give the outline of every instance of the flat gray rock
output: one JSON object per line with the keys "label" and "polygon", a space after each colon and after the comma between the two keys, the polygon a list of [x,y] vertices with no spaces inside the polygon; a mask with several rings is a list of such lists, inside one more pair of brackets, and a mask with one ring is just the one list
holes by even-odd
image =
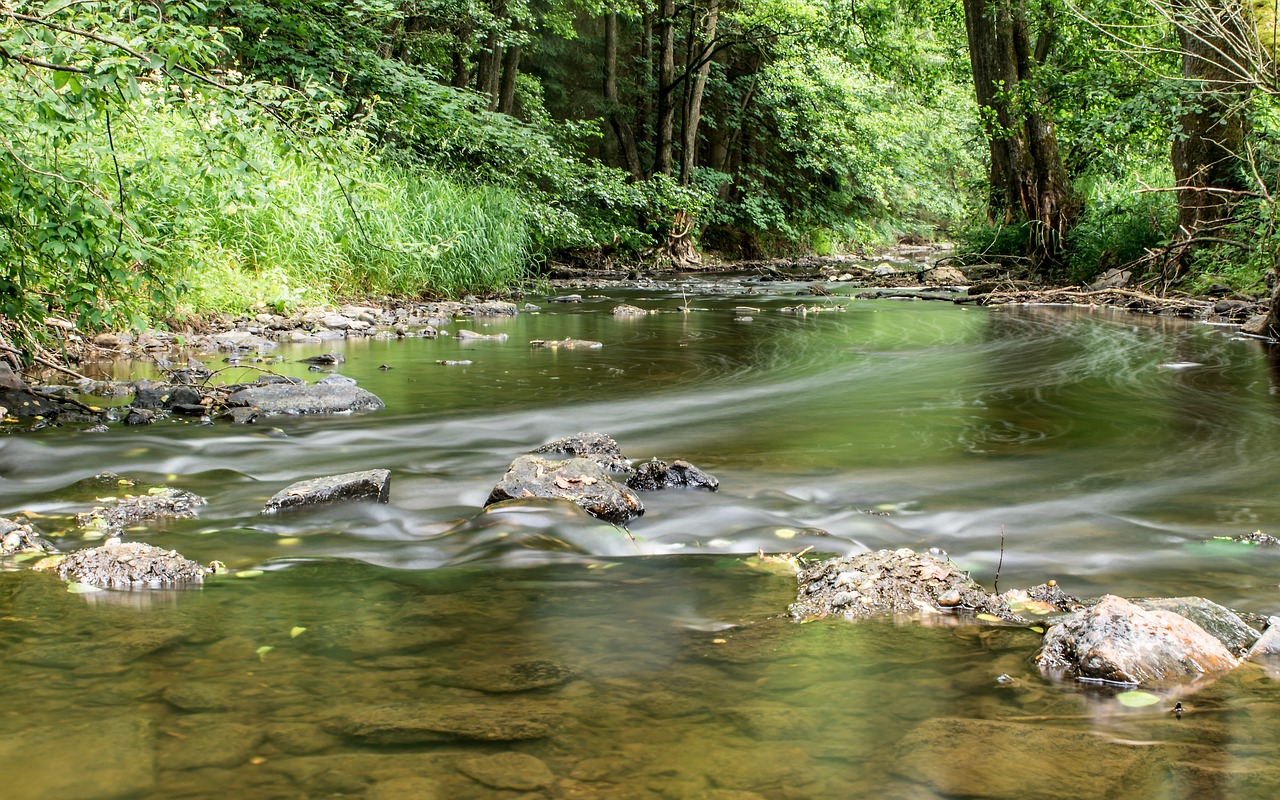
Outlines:
{"label": "flat gray rock", "polygon": [[278,492],[267,501],[262,513],[272,513],[280,510],[320,504],[359,500],[374,500],[380,503],[387,503],[389,499],[390,471],[385,469],[375,469],[299,481]]}
{"label": "flat gray rock", "polygon": [[382,400],[367,390],[353,385],[299,385],[277,384],[252,387],[235,392],[226,401],[229,406],[251,408],[262,414],[277,415],[336,414],[357,411],[375,411],[386,407]]}
{"label": "flat gray rock", "polygon": [[200,582],[206,571],[197,563],[185,558],[176,552],[137,542],[121,542],[112,540],[100,547],[73,552],[55,566],[60,578],[100,587],[117,588],[170,585]]}
{"label": "flat gray rock", "polygon": [[589,457],[581,457],[560,461],[548,460],[536,455],[524,455],[512,462],[507,472],[492,491],[485,506],[508,500],[535,498],[558,498],[572,501],[594,516],[609,522],[621,525],[643,514],[644,506],[634,492],[613,480],[599,463]]}

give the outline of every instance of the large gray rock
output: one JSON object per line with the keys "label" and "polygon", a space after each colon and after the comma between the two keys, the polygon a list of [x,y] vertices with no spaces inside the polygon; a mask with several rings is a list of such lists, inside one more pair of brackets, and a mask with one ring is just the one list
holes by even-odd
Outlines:
{"label": "large gray rock", "polygon": [[1204,598],[1191,596],[1170,598],[1151,598],[1134,600],[1135,604],[1146,610],[1165,610],[1174,612],[1192,621],[1218,640],[1233,654],[1242,654],[1259,638],[1260,632],[1249,625],[1237,614],[1229,609]]}
{"label": "large gray rock", "polygon": [[1221,642],[1195,623],[1180,614],[1164,609],[1147,610],[1118,596],[1106,595],[1095,605],[1068,615],[1049,628],[1036,659],[1043,670],[1064,676],[1129,684],[1188,680],[1209,673],[1231,669],[1240,662]]}
{"label": "large gray rock", "polygon": [[100,587],[114,588],[172,585],[202,581],[206,571],[197,563],[185,558],[176,552],[142,543],[110,540],[104,546],[78,551],[68,555],[54,566],[60,578]]}
{"label": "large gray rock", "polygon": [[627,482],[628,487],[637,491],[652,491],[670,488],[699,488],[717,492],[719,484],[717,479],[693,465],[683,460],[674,460],[670,464],[655,458],[637,466]]}
{"label": "large gray rock", "polygon": [[278,492],[266,502],[262,514],[296,507],[356,500],[374,500],[380,503],[387,503],[389,499],[390,471],[386,469],[375,469],[299,481]]}
{"label": "large gray rock", "polygon": [[629,474],[632,470],[629,460],[624,457],[617,442],[612,437],[596,432],[582,432],[545,444],[530,452],[536,454],[560,454],[591,459],[606,469]]}
{"label": "large gray rock", "polygon": [[228,406],[249,408],[262,414],[278,415],[336,414],[357,411],[376,411],[385,407],[383,401],[369,391],[353,385],[304,385],[276,384],[265,386],[256,386],[240,390],[229,396],[226,401]]}
{"label": "large gray rock", "polygon": [[566,499],[575,503],[594,516],[616,524],[623,524],[643,514],[645,509],[639,498],[629,489],[613,480],[598,462],[585,457],[559,461],[549,460],[536,455],[523,455],[512,462],[507,472],[492,491],[485,506],[508,500],[534,498]]}

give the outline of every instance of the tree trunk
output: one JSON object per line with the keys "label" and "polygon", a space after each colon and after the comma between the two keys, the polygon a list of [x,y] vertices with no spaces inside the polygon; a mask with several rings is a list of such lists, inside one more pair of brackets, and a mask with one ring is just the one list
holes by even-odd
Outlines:
{"label": "tree trunk", "polygon": [[673,140],[675,113],[675,67],[674,52],[676,0],[661,0],[660,18],[657,22],[659,38],[659,55],[657,97],[657,121],[655,131],[655,147],[654,174],[672,175],[673,161]]}
{"label": "tree trunk", "polygon": [[516,90],[517,80],[521,55],[521,46],[512,44],[505,47],[502,64],[502,73],[498,97],[497,111],[507,115],[513,115],[515,110]]}
{"label": "tree trunk", "polygon": [[622,152],[626,169],[635,181],[643,178],[636,141],[618,97],[617,78],[617,57],[618,47],[617,14],[615,8],[610,8],[605,18],[605,68],[603,94],[608,108],[606,115],[611,129]]}
{"label": "tree trunk", "polygon": [[[692,75],[692,84],[686,97],[681,155],[681,184],[687,186],[691,183],[693,169],[697,164],[697,136],[705,87],[711,68],[711,55],[714,50],[719,13],[719,0],[711,0],[705,19],[702,46],[695,51],[695,57],[686,65],[687,75]],[[694,37],[691,29],[690,38]]]}
{"label": "tree trunk", "polygon": [[1031,223],[1028,254],[1037,267],[1059,260],[1065,234],[1077,218],[1078,205],[1069,190],[1051,121],[1032,108],[1018,103],[1020,84],[1028,78],[1034,66],[1047,55],[1052,31],[1045,32],[1032,50],[1024,0],[963,0],[964,12],[977,101],[984,114],[984,125],[990,148],[990,174],[991,194],[989,210],[992,221]]}
{"label": "tree trunk", "polygon": [[[1254,34],[1239,14],[1215,14],[1213,19],[1204,18],[1209,10],[1197,3],[1197,10],[1179,17],[1177,28],[1182,52],[1182,75],[1197,88],[1195,102],[1185,109],[1179,120],[1180,133],[1173,140],[1171,156],[1179,203],[1179,240],[1186,243],[1174,268],[1180,274],[1195,248],[1197,234],[1211,234],[1231,220],[1235,198],[1231,193],[1247,188],[1242,170],[1248,126],[1243,109],[1251,88],[1238,66],[1249,63],[1245,54],[1240,53],[1233,42],[1246,41]],[[1175,2],[1175,8],[1187,11],[1186,2]]]}

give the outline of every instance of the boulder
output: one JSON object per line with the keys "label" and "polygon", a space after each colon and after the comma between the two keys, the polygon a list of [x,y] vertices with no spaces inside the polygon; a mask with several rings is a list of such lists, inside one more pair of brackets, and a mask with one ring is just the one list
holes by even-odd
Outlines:
{"label": "boulder", "polygon": [[205,571],[203,567],[173,551],[138,542],[122,542],[111,540],[102,546],[71,553],[52,565],[60,578],[105,588],[131,588],[145,586],[171,585],[203,581]]}
{"label": "boulder", "polygon": [[120,535],[126,527],[148,520],[192,518],[196,515],[195,508],[205,504],[205,499],[192,493],[167,487],[158,487],[149,490],[146,495],[125,495],[119,498],[111,498],[105,505],[96,507],[87,512],[77,514],[75,520],[78,525],[99,530],[107,535]]}
{"label": "boulder", "polygon": [[1010,621],[1027,622],[1012,611],[1004,601],[986,591],[944,556],[903,548],[895,551],[883,550],[823,561],[800,571],[797,576],[799,587],[797,600],[789,609],[793,618],[799,621],[833,616],[854,619],[901,613],[942,613],[948,609],[988,615]]}
{"label": "boulder", "polygon": [[596,432],[582,432],[545,444],[531,451],[535,454],[560,454],[591,459],[606,469],[629,474],[632,470],[629,459],[624,457],[617,442],[612,437]]}
{"label": "boulder", "polygon": [[598,349],[603,347],[602,342],[586,340],[566,338],[561,340],[531,340],[529,343],[531,347],[549,349]]}
{"label": "boulder", "polygon": [[264,506],[262,513],[269,513],[297,507],[346,501],[370,499],[385,504],[389,500],[390,471],[385,469],[376,469],[298,481],[273,495]]}
{"label": "boulder", "polygon": [[719,484],[718,480],[695,466],[682,460],[675,460],[669,464],[656,458],[638,465],[627,482],[628,487],[637,491],[651,491],[669,488],[699,488],[717,492]]}
{"label": "boulder", "polygon": [[367,390],[351,385],[304,385],[277,384],[246,388],[232,394],[225,400],[229,407],[249,407],[262,414],[273,415],[294,415],[333,414],[357,411],[376,411],[385,407],[383,401]]}
{"label": "boulder", "polygon": [[524,455],[512,462],[507,472],[495,487],[486,502],[486,506],[507,500],[538,497],[566,499],[575,503],[594,516],[615,524],[623,524],[645,513],[643,504],[631,490],[612,480],[598,461],[583,457],[559,461],[549,460],[536,455]]}
{"label": "boulder", "polygon": [[1063,617],[1048,629],[1036,660],[1043,671],[1082,679],[1128,684],[1187,680],[1209,673],[1231,669],[1238,664],[1237,658],[1219,641],[1194,622],[1175,612],[1163,609],[1147,610],[1118,596],[1106,595],[1095,605]]}
{"label": "boulder", "polygon": [[1153,598],[1134,600],[1135,604],[1146,610],[1168,610],[1187,618],[1219,641],[1233,654],[1243,654],[1261,635],[1234,611],[1201,597]]}
{"label": "boulder", "polygon": [[1273,616],[1268,619],[1268,626],[1259,639],[1253,644],[1248,652],[1248,657],[1252,658],[1258,656],[1273,656],[1280,655],[1280,617]]}
{"label": "boulder", "polygon": [[37,416],[51,418],[63,409],[60,405],[49,399],[34,394],[17,373],[13,372],[5,361],[0,360],[0,406],[7,408],[7,413],[20,418]]}
{"label": "boulder", "polygon": [[645,316],[649,314],[649,311],[633,305],[625,304],[621,304],[613,308],[612,315],[619,318],[626,317]]}
{"label": "boulder", "polygon": [[330,366],[345,363],[345,356],[339,353],[332,352],[300,359],[299,362],[319,366]]}

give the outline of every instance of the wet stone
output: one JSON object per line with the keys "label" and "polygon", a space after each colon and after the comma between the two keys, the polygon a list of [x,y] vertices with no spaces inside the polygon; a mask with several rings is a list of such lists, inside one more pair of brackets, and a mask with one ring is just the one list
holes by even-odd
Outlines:
{"label": "wet stone", "polygon": [[1135,599],[1134,603],[1145,610],[1167,610],[1189,619],[1219,641],[1232,653],[1243,653],[1259,638],[1260,634],[1233,611],[1204,598],[1191,597]]}
{"label": "wet stone", "polygon": [[57,563],[55,569],[60,578],[105,588],[127,588],[202,582],[205,571],[198,563],[187,559],[173,551],[138,542],[122,542],[111,540],[102,546],[71,553]]}
{"label": "wet stone", "polygon": [[568,338],[560,340],[532,340],[528,343],[534,348],[555,349],[598,349],[603,347],[603,343],[597,341]]}
{"label": "wet stone", "polygon": [[386,504],[389,500],[390,471],[385,469],[375,469],[299,481],[273,495],[264,506],[262,513],[269,513],[281,510],[313,505],[358,500],[371,500]]}
{"label": "wet stone", "polygon": [[434,800],[445,797],[438,782],[420,776],[408,776],[378,781],[365,792],[365,800]]}
{"label": "wet stone", "polygon": [[11,519],[0,517],[0,556],[8,556],[23,552],[40,552],[49,553],[56,552],[56,548],[30,525],[24,522],[19,522]]}
{"label": "wet stone", "polygon": [[332,352],[304,358],[299,360],[300,363],[304,363],[312,365],[329,366],[345,363],[345,356],[339,353]]}
{"label": "wet stone", "polygon": [[364,389],[350,385],[301,385],[277,384],[265,386],[257,386],[237,391],[227,398],[227,406],[252,408],[256,412],[269,415],[281,414],[287,415],[334,414],[358,411],[374,411],[382,409],[385,405],[381,399]]}
{"label": "wet stone", "polygon": [[560,686],[572,679],[576,673],[568,667],[550,660],[533,660],[511,664],[482,666],[456,674],[444,682],[452,685],[492,693],[514,693]]}
{"label": "wet stone", "polygon": [[166,737],[160,746],[158,757],[161,768],[172,770],[184,770],[205,767],[234,767],[243,764],[253,756],[265,739],[265,734],[260,727],[246,724],[206,720],[198,716],[182,719],[180,734],[182,738]]}
{"label": "wet stone", "polygon": [[582,432],[545,444],[531,451],[534,454],[561,454],[592,459],[606,469],[629,474],[632,470],[629,460],[624,457],[617,442],[612,437],[596,432]]}
{"label": "wet stone", "polygon": [[559,461],[551,461],[535,455],[524,455],[512,462],[507,472],[492,491],[486,502],[487,506],[507,500],[534,498],[566,499],[575,503],[594,516],[615,524],[624,524],[644,513],[644,505],[631,490],[613,480],[598,462],[585,457]]}
{"label": "wet stone", "polygon": [[124,528],[147,520],[180,519],[196,517],[195,509],[206,502],[202,497],[186,491],[165,487],[152,488],[146,495],[128,495],[110,500],[107,504],[76,515],[76,523],[82,527],[100,530],[109,535],[119,535]]}
{"label": "wet stone", "polygon": [[1222,643],[1187,618],[1168,610],[1147,610],[1114,595],[1106,595],[1096,605],[1060,619],[1048,629],[1036,659],[1043,670],[1060,676],[1129,684],[1140,684],[1165,681],[1176,682],[1196,678],[1204,674],[1231,669],[1237,665],[1237,659]]}
{"label": "wet stone", "polygon": [[674,460],[669,464],[656,458],[635,467],[634,472],[627,482],[628,487],[637,491],[652,491],[670,488],[697,488],[718,491],[719,480],[684,460]]}
{"label": "wet stone", "polygon": [[202,683],[179,683],[166,686],[162,693],[163,700],[183,711],[192,712],[227,711],[240,707],[235,692],[227,687]]}
{"label": "wet stone", "polygon": [[614,317],[626,317],[645,316],[649,314],[647,310],[633,305],[625,304],[621,304],[613,308],[612,313]]}
{"label": "wet stone", "polygon": [[[151,723],[140,715],[102,718],[92,715],[77,714],[60,720],[58,724],[25,731],[6,730],[6,735],[0,738],[0,759],[7,765],[3,793],[6,800],[53,800],[58,797],[88,800],[149,796],[156,783],[154,742],[157,734]],[[42,765],[66,764],[67,753],[75,754],[75,768],[47,768]]]}
{"label": "wet stone", "polygon": [[455,765],[458,771],[487,787],[495,789],[532,790],[551,785],[556,779],[549,767],[540,759],[528,754],[512,752],[506,752],[493,755],[459,760]]}

